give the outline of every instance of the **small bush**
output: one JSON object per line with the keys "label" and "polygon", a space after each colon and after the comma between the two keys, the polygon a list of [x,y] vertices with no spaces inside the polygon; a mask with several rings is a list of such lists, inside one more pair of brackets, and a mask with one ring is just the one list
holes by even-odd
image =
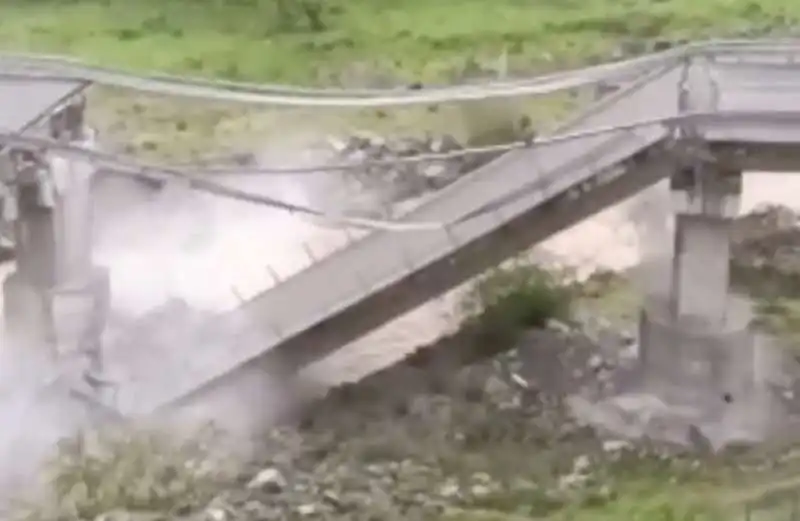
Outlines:
{"label": "small bush", "polygon": [[115,432],[83,433],[60,443],[55,456],[45,467],[44,474],[46,488],[44,500],[16,505],[13,518],[23,520],[59,521],[64,519],[92,520],[103,514],[114,512],[151,513],[165,515],[181,515],[203,507],[219,492],[221,480],[228,474],[211,460],[209,447],[210,433],[202,433],[192,441],[177,441],[165,435],[139,431],[121,430]]}
{"label": "small bush", "polygon": [[568,318],[574,295],[573,284],[566,282],[565,274],[546,270],[530,263],[517,263],[508,267],[497,268],[480,279],[462,301],[460,310],[465,321],[476,329],[478,342],[506,346],[516,341],[521,333],[528,329],[544,327],[551,318]]}

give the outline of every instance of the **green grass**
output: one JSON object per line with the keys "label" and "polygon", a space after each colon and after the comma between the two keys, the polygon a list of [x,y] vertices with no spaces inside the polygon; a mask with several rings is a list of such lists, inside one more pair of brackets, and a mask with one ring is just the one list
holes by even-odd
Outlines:
{"label": "green grass", "polygon": [[[527,74],[605,60],[624,42],[640,44],[635,52],[644,52],[655,39],[698,38],[786,32],[800,14],[800,4],[779,0],[709,0],[701,3],[688,0],[566,0],[537,2],[515,0],[301,0],[321,7],[322,30],[313,30],[296,0],[7,0],[0,9],[0,49],[7,51],[43,52],[77,57],[90,63],[136,71],[152,71],[273,83],[356,86],[382,86],[414,81],[445,83],[459,82],[478,71],[485,76],[499,68],[499,56],[507,56],[508,71]],[[268,110],[248,107],[125,96],[105,90],[92,95],[92,121],[111,145],[152,158],[185,161],[203,156],[249,151],[279,135],[340,134],[367,129],[387,134],[426,130],[462,134],[474,132],[461,107],[449,107],[335,112],[315,110]],[[534,123],[559,117],[576,105],[563,97],[516,104],[510,110],[527,114]],[[289,5],[290,15],[279,17],[277,5]]]}
{"label": "green grass", "polygon": [[800,4],[779,0],[709,0],[702,2],[687,0],[567,0],[536,2],[517,0],[330,0],[322,3],[324,30],[311,31],[302,15],[291,16],[291,23],[281,23],[276,12],[277,0],[11,0],[4,2],[0,19],[0,44],[5,49],[39,51],[77,56],[94,63],[140,70],[154,70],[272,82],[311,83],[345,83],[349,73],[358,76],[357,68],[374,81],[387,74],[418,78],[445,78],[467,66],[470,60],[493,59],[506,50],[514,68],[526,70],[559,67],[603,57],[621,40],[645,40],[663,37],[705,37],[711,35],[756,32],[785,28],[800,14]]}
{"label": "green grass", "polygon": [[477,344],[494,347],[501,346],[513,346],[520,334],[527,330],[545,327],[550,319],[565,319],[569,317],[576,292],[575,288],[559,273],[547,271],[534,264],[523,261],[496,268],[479,279],[464,297],[460,309],[464,324],[475,328]]}

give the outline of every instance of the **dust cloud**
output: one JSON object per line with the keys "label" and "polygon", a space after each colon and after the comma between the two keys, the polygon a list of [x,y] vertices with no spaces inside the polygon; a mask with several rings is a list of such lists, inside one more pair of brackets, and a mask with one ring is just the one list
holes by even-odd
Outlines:
{"label": "dust cloud", "polygon": [[[172,183],[158,191],[129,180],[108,177],[98,185],[99,201],[96,228],[96,261],[111,269],[113,306],[110,328],[132,321],[175,298],[185,301],[191,308],[217,313],[228,310],[346,244],[348,233],[322,228],[299,216],[277,210],[235,202],[191,191],[187,186]],[[658,260],[668,258],[671,242],[669,218],[669,193],[664,183],[597,215],[535,247],[533,252],[589,272],[599,269],[623,270],[639,265],[633,276],[639,285],[649,288],[661,278]],[[0,479],[13,482],[22,471],[34,469],[56,438],[77,427],[64,419],[64,405],[54,407],[39,399],[38,383],[46,379],[37,360],[20,360],[20,351],[8,349],[4,342],[0,364],[2,391],[0,398],[0,449]],[[413,311],[348,346],[335,355],[307,369],[309,379],[323,385],[353,379],[405,356],[414,347],[433,340],[453,325],[453,305],[456,292]],[[230,176],[224,183],[303,205],[339,210],[349,195],[341,178],[328,175],[297,176]],[[782,174],[752,174],[745,177],[742,211],[746,212],[762,202],[794,205],[792,194],[800,193],[800,179]],[[216,403],[209,403],[196,412],[195,417],[234,424],[252,413],[253,395],[264,393],[257,373]],[[297,165],[297,155],[284,150],[269,150],[270,165],[279,166],[282,155],[288,164]],[[276,382],[271,391],[276,409],[290,396]],[[180,356],[191,357],[191,345],[174,346]],[[303,159],[309,164],[320,163],[313,153]]]}

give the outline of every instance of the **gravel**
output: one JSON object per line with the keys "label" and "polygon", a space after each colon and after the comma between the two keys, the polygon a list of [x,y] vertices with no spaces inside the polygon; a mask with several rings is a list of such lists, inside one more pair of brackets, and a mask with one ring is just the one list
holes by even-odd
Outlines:
{"label": "gravel", "polygon": [[[396,212],[398,204],[415,199],[438,190],[452,183],[487,160],[487,156],[464,155],[424,161],[412,161],[415,157],[432,154],[445,156],[466,148],[453,135],[445,134],[436,136],[428,135],[423,137],[403,136],[388,138],[361,132],[342,139],[330,138],[329,142],[334,153],[333,164],[352,164],[354,168],[343,172],[345,181],[352,184],[354,192],[360,200],[372,201],[365,211],[389,218]],[[378,162],[378,164],[363,166],[367,162]]]}
{"label": "gravel", "polygon": [[[620,439],[600,437],[574,419],[564,401],[566,393],[601,392],[603,372],[625,358],[607,349],[600,349],[574,327],[555,322],[548,329],[530,332],[517,347],[456,371],[456,367],[482,355],[478,352],[454,351],[454,345],[466,346],[463,334],[444,339],[434,347],[418,351],[401,364],[356,384],[347,384],[333,390],[293,422],[273,429],[260,438],[259,455],[238,480],[192,517],[217,520],[322,519],[355,520],[432,519],[450,508],[502,507],[503,503],[528,498],[515,508],[522,514],[543,514],[589,492],[610,498],[614,483],[600,478],[599,469],[620,463],[627,458],[653,457],[665,461],[675,454],[673,447],[639,447]],[[532,369],[527,361],[535,357],[538,366]],[[617,353],[626,351],[623,343]]]}

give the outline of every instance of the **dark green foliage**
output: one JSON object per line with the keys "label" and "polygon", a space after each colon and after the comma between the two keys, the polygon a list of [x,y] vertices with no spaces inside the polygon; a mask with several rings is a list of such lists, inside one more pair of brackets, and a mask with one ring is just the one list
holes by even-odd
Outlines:
{"label": "dark green foliage", "polygon": [[497,268],[479,280],[468,294],[462,303],[461,310],[467,324],[475,328],[477,342],[483,344],[508,346],[518,339],[520,334],[529,329],[542,328],[551,318],[568,318],[574,294],[574,286],[566,282],[563,274],[549,271],[533,264],[525,263],[517,263],[512,266]]}

